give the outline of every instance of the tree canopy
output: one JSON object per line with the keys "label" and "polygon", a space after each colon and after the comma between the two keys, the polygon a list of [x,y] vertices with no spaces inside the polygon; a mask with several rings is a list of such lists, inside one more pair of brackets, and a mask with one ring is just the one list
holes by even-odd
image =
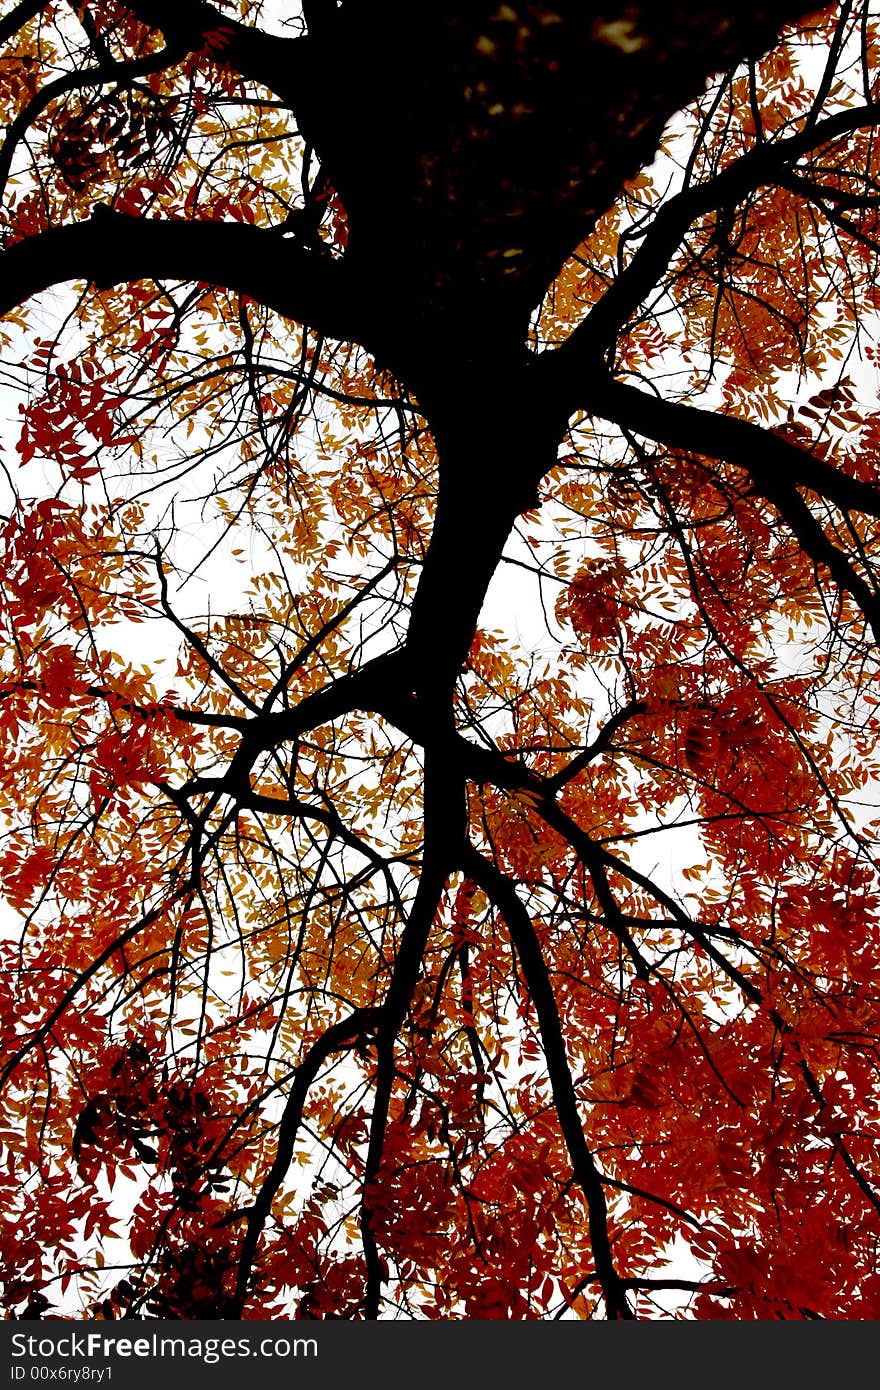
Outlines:
{"label": "tree canopy", "polygon": [[880,1316],[880,877],[877,854],[880,424],[876,371],[880,299],[880,17],[854,0],[809,13],[802,3],[585,4],[578,0],[301,0],[19,0],[0,19],[0,296],[4,433],[1,719],[2,1269],[7,1318],[839,1318]]}

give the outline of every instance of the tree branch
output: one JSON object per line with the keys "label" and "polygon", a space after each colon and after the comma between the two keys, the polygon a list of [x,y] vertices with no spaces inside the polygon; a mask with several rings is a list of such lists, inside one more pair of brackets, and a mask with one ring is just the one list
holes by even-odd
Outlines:
{"label": "tree branch", "polygon": [[113,83],[128,83],[137,78],[160,72],[180,61],[186,52],[181,46],[169,46],[142,59],[120,62],[110,62],[80,71],[69,73],[43,86],[9,124],[0,151],[0,199],[4,195],[15,151],[35,120],[54,102],[68,93]]}
{"label": "tree branch", "polygon": [[429,750],[426,757],[424,792],[424,854],[418,889],[397,952],[377,1034],[377,1078],[364,1176],[361,1233],[367,1269],[365,1318],[378,1319],[381,1284],[385,1276],[374,1233],[368,1188],[378,1175],[384,1147],[394,1075],[394,1049],[398,1033],[410,1007],[429,934],[445,884],[460,857],[465,833],[464,781],[457,760]]}
{"label": "tree branch", "polygon": [[576,408],[578,388],[585,371],[600,358],[652,290],[657,287],[689,229],[697,219],[723,207],[734,205],[761,187],[784,181],[794,161],[841,137],[880,124],[880,103],[857,109],[838,112],[819,123],[779,141],[757,145],[706,182],[684,190],[660,207],[633,257],[583,321],[560,347],[542,355],[540,360],[550,382],[570,393],[570,411]]}
{"label": "tree branch", "polygon": [[291,101],[306,70],[308,61],[308,41],[302,37],[288,38],[269,34],[234,19],[229,13],[201,0],[125,0],[127,7],[142,23],[163,33],[169,43],[182,44],[188,52],[204,52],[207,57],[234,69],[239,75],[262,85],[286,101]]}
{"label": "tree branch", "polygon": [[246,1301],[251,1273],[260,1237],[271,1212],[272,1205],[289,1169],[309,1090],[325,1061],[335,1052],[349,1045],[359,1036],[375,1028],[381,1012],[378,1008],[357,1009],[348,1017],[329,1027],[311,1047],[299,1065],[279,1124],[275,1158],[248,1213],[248,1222],[239,1257],[237,1284],[230,1316],[239,1317]]}
{"label": "tree branch", "polygon": [[18,242],[0,255],[0,314],[4,314],[33,295],[65,281],[85,279],[103,290],[122,283],[160,278],[199,282],[245,294],[271,309],[332,338],[357,342],[361,329],[350,279],[342,263],[300,246],[273,231],[240,224],[144,219],[98,205],[88,219],[69,226],[50,229]]}
{"label": "tree branch", "polygon": [[0,44],[4,44],[44,8],[46,0],[22,0],[5,16],[0,19]]}
{"label": "tree branch", "polygon": [[580,396],[585,409],[659,443],[730,462],[748,472],[760,492],[771,500],[770,490],[806,488],[843,511],[854,511],[880,518],[880,489],[875,485],[847,475],[782,436],[752,422],[681,403],[662,400],[625,383],[616,381],[603,371],[601,378],[584,381]]}
{"label": "tree branch", "polygon": [[503,916],[519,959],[528,991],[536,1012],[556,1112],[575,1178],[582,1190],[587,1203],[589,1228],[597,1279],[602,1288],[609,1319],[632,1319],[634,1315],[626,1298],[623,1283],[615,1268],[609,1236],[607,1206],[602,1179],[586,1141],[565,1045],[561,1021],[547,966],[527,911],[518,897],[510,879],[485,860],[472,846],[468,846],[460,866],[487,895]]}
{"label": "tree branch", "polygon": [[546,785],[551,794],[555,795],[591,763],[611,746],[618,730],[629,720],[646,709],[644,701],[633,699],[611,716],[602,727],[596,737],[560,771],[546,780]]}
{"label": "tree branch", "polygon": [[837,585],[852,596],[871,628],[876,641],[880,644],[880,598],[852,565],[848,557],[832,543],[796,489],[804,486],[844,511],[857,510],[875,517],[880,516],[880,493],[875,486],[850,477],[805,452],[782,437],[752,423],[680,403],[666,402],[603,374],[601,380],[588,383],[581,395],[586,409],[629,430],[670,447],[686,449],[705,456],[728,461],[748,473],[760,495],[772,504],[815,564],[827,567]]}

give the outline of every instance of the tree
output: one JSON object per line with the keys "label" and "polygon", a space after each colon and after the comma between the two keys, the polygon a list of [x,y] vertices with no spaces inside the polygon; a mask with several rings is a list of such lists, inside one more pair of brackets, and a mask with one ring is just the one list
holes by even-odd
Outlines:
{"label": "tree", "polygon": [[3,935],[3,1246],[7,1316],[538,1318],[663,1316],[665,1290],[684,1316],[814,1318],[878,1315],[880,904],[876,850],[879,413],[873,387],[878,300],[878,20],[851,0],[808,16],[800,3],[678,5],[303,0],[302,13],[249,0],[20,0],[1,20],[4,387],[20,397],[3,523],[3,888],[18,924]]}

